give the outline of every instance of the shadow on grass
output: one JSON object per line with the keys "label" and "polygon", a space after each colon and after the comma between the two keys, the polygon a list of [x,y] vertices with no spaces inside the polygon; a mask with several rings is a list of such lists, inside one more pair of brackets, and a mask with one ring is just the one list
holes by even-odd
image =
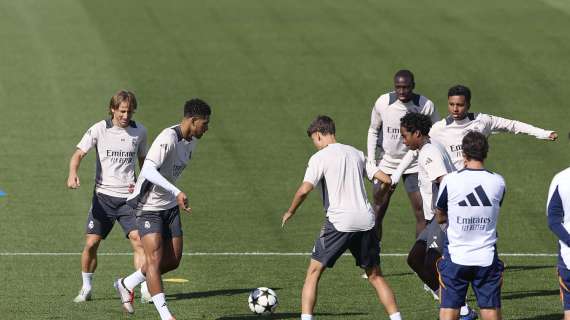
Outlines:
{"label": "shadow on grass", "polygon": [[526,271],[542,269],[550,269],[554,270],[554,273],[556,269],[556,265],[535,265],[531,266],[519,265],[507,265],[505,269],[506,272],[511,272]]}
{"label": "shadow on grass", "polygon": [[[560,292],[556,289],[557,290],[539,290],[525,291],[509,292],[507,293],[503,292],[501,296],[502,300],[512,300],[530,297],[545,296],[559,296]],[[542,318],[538,318],[536,319],[540,319]]]}
{"label": "shadow on grass", "polygon": [[[216,320],[236,320],[259,319],[299,319],[301,315],[300,313],[276,313],[271,315],[261,317],[261,316],[253,314],[240,314],[227,316],[216,318]],[[316,313],[315,315],[316,317],[323,316],[329,316],[343,318],[345,319],[351,316],[366,315],[366,313],[358,313]]]}
{"label": "shadow on grass", "polygon": [[545,315],[541,315],[528,318],[522,318],[518,320],[561,320],[563,316],[563,314],[561,311],[560,313],[556,313]]}
{"label": "shadow on grass", "polygon": [[[201,298],[206,298],[214,296],[229,296],[247,293],[250,293],[254,288],[242,288],[240,289],[225,289],[208,291],[194,292],[184,293],[170,294],[166,295],[167,299],[175,300],[179,300]],[[282,288],[273,288],[276,292]]]}

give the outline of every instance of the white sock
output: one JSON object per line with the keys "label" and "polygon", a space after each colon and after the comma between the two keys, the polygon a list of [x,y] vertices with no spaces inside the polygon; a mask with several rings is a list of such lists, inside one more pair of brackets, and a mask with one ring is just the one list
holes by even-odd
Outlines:
{"label": "white sock", "polygon": [[400,312],[396,312],[396,313],[389,315],[390,320],[402,320],[402,318]]}
{"label": "white sock", "polygon": [[173,317],[172,316],[167,306],[164,293],[160,293],[153,296],[152,297],[153,302],[156,308],[159,313],[162,320],[169,320]]}
{"label": "white sock", "polygon": [[145,277],[142,273],[140,268],[137,271],[128,276],[123,279],[123,282],[126,288],[131,291],[137,286],[144,281],[145,281]]}
{"label": "white sock", "polygon": [[143,281],[140,288],[141,294],[144,293],[149,293],[148,286],[147,287],[147,282],[145,281]]}
{"label": "white sock", "polygon": [[461,307],[460,311],[460,315],[463,316],[467,315],[469,313],[470,309],[467,303],[465,303],[465,305]]}
{"label": "white sock", "polygon": [[91,290],[92,286],[91,281],[92,283],[93,274],[95,273],[90,273],[82,272],[82,278],[83,280],[82,289],[89,290]]}
{"label": "white sock", "polygon": [[301,314],[301,320],[313,320],[313,315],[309,314]]}

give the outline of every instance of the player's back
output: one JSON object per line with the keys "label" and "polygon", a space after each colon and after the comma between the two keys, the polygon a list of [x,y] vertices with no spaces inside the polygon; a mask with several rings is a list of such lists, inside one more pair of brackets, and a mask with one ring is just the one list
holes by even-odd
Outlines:
{"label": "player's back", "polygon": [[365,158],[362,152],[351,146],[338,143],[334,143],[327,146],[316,153],[309,162],[309,167],[314,166],[321,173],[322,177],[319,184],[322,192],[323,202],[327,216],[331,222],[339,231],[346,232],[362,231],[371,229],[374,225],[374,217],[370,203],[368,202],[366,190],[364,184],[364,175]]}
{"label": "player's back", "polygon": [[466,168],[459,171],[451,173],[445,176],[440,187],[440,193],[438,197],[437,207],[447,211],[448,218],[447,241],[445,245],[444,254],[450,257],[453,262],[460,265],[487,266],[491,264],[496,253],[495,244],[497,240],[496,227],[500,208],[505,192],[505,183],[503,178],[498,174],[482,169],[470,169]]}

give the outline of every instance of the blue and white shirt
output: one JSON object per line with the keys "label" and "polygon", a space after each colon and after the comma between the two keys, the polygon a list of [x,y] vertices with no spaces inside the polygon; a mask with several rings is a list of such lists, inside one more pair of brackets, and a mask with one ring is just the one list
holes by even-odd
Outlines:
{"label": "blue and white shirt", "polygon": [[505,193],[505,183],[503,178],[498,174],[482,169],[465,169],[447,174],[441,182],[437,203],[437,208],[447,213],[448,218],[447,239],[444,243],[444,255],[456,264],[468,266],[480,266],[485,267],[491,265],[497,253],[495,245],[497,240],[496,227],[500,209]]}
{"label": "blue and white shirt", "polygon": [[568,168],[555,175],[550,185],[547,206],[547,210],[548,226],[557,237],[559,241],[559,253],[558,266],[567,269],[570,265],[570,236],[569,232],[570,228],[570,168]]}

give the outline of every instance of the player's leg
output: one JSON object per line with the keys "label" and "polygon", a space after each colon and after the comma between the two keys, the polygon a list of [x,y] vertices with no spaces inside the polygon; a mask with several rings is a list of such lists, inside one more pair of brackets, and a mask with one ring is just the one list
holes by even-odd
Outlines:
{"label": "player's leg", "polygon": [[163,274],[178,268],[182,258],[183,242],[183,233],[180,219],[179,208],[176,207],[165,212],[165,228],[163,229],[164,249],[163,258],[161,264],[161,273]]}
{"label": "player's leg", "polygon": [[484,308],[482,308],[479,310],[481,317],[482,320],[501,320],[502,318],[501,309],[499,308],[490,309]]}
{"label": "player's leg", "polygon": [[459,319],[461,306],[465,305],[465,300],[469,283],[466,277],[468,267],[461,266],[454,263],[448,259],[443,258],[437,261],[437,270],[439,275],[440,287],[440,320],[455,320]]}
{"label": "player's leg", "polygon": [[[117,210],[117,221],[121,226],[126,236],[129,240],[133,251],[133,263],[136,271],[142,270],[145,262],[145,257],[144,250],[137,226],[136,221],[136,211],[127,205],[126,201],[121,203]],[[150,303],[152,302],[150,293],[149,293],[146,281],[143,281],[140,285],[141,303]],[[135,277],[133,282],[133,278],[129,279],[128,284],[129,282],[128,288],[131,285],[138,285],[139,277]],[[135,287],[129,289],[131,290]]]}
{"label": "player's leg", "polygon": [[78,295],[74,298],[74,302],[78,303],[87,301],[91,299],[92,283],[92,279],[97,266],[97,250],[102,239],[102,237],[98,235],[92,234],[86,234],[85,245],[82,252],[81,261],[82,287],[80,290]]}
{"label": "player's leg", "polygon": [[308,267],[305,280],[302,291],[301,304],[302,320],[308,320],[312,319],[312,317],[317,298],[318,283],[322,274],[326,268],[323,264],[318,261],[311,259],[310,263]]}
{"label": "player's leg", "polygon": [[350,233],[340,232],[336,229],[332,223],[327,218],[322,227],[319,236],[316,240],[314,246],[310,264],[307,270],[305,281],[302,292],[302,311],[301,320],[312,320],[313,312],[317,299],[318,283],[322,274],[326,268],[333,267],[337,259],[345,252],[348,245]]}
{"label": "player's leg", "polygon": [[558,269],[558,276],[560,291],[560,296],[564,311],[564,320],[570,320],[570,270],[559,266]]}
{"label": "player's leg", "polygon": [[375,180],[373,184],[373,209],[376,216],[376,225],[378,234],[378,238],[381,242],[382,237],[383,225],[383,220],[386,214],[390,201],[392,195],[395,190],[388,185]]}
{"label": "player's leg", "polygon": [[97,251],[100,244],[101,240],[106,238],[113,226],[114,222],[113,217],[109,215],[109,208],[106,207],[104,198],[100,198],[97,194],[93,194],[92,204],[88,215],[85,232],[85,244],[82,253],[81,259],[82,279],[83,283],[80,292],[74,299],[75,303],[87,301],[91,299],[92,283],[92,279],[97,266]]}
{"label": "player's leg", "polygon": [[355,259],[357,265],[365,270],[369,282],[374,288],[380,301],[384,307],[391,320],[401,320],[394,294],[391,288],[385,280],[381,272],[380,265],[380,248],[376,230],[373,228],[367,231],[362,231],[350,233],[348,248]]}
{"label": "player's leg", "polygon": [[416,232],[416,238],[426,226],[425,219],[423,211],[423,204],[421,195],[419,190],[418,183],[418,175],[419,174],[415,173],[403,175],[403,180],[404,186],[409,198],[415,218],[416,222],[415,230]]}
{"label": "player's leg", "polygon": [[368,280],[375,290],[380,301],[384,307],[391,320],[400,320],[401,318],[393,291],[382,275],[381,270],[379,266],[372,267],[366,268],[366,272],[368,276]]}
{"label": "player's leg", "polygon": [[471,284],[479,306],[481,318],[484,320],[501,320],[501,290],[503,279],[504,263],[497,258],[496,257],[491,265],[486,267],[475,267],[476,271],[473,280]]}

